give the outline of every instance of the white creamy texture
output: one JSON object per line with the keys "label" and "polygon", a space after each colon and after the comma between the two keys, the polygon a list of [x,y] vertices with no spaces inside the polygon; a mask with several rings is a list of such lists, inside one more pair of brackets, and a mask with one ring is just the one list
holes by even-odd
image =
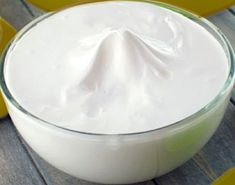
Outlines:
{"label": "white creamy texture", "polygon": [[114,134],[139,132],[163,127],[187,117],[198,111],[216,96],[222,88],[228,75],[228,64],[226,56],[221,46],[205,29],[179,14],[149,3],[131,2],[107,2],[83,5],[71,8],[55,14],[39,23],[31,29],[18,41],[12,47],[6,58],[5,76],[8,88],[17,101],[29,112],[45,120],[66,128],[85,132]]}

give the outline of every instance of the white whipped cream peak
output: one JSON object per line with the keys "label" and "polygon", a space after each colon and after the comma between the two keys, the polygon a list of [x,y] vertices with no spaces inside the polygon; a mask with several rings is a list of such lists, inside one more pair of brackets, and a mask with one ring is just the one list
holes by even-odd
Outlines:
{"label": "white whipped cream peak", "polygon": [[[129,31],[122,29],[120,30],[112,31],[105,36],[98,45],[94,49],[94,53],[90,55],[91,59],[89,60],[91,61],[88,68],[85,72],[84,78],[81,82],[82,87],[83,85],[90,89],[94,89],[99,88],[103,84],[109,75],[114,81],[126,83],[126,79],[133,80],[135,83],[143,78],[150,73],[154,76],[165,78],[169,77],[171,72],[168,70],[167,66],[158,56],[160,53],[142,40],[137,36]],[[131,72],[132,76],[129,76]],[[148,70],[148,73],[145,71]]]}

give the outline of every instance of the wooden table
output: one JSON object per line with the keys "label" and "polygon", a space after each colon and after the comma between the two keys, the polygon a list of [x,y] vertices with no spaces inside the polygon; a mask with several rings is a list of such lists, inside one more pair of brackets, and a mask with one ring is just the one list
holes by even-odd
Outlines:
{"label": "wooden table", "polygon": [[[93,184],[70,176],[56,169],[47,163],[31,150],[18,134],[9,117],[0,120],[0,185],[91,185]],[[232,98],[225,116],[221,125],[214,136],[202,150],[196,154],[193,158],[177,169],[163,176],[140,184],[141,185],[208,185],[224,172],[235,165],[235,99]],[[26,24],[35,18],[42,14],[42,13],[28,4],[23,0],[0,0],[0,15],[8,21],[19,30]],[[234,48],[235,48],[235,9],[231,8],[223,12],[209,18],[209,20],[219,27],[227,36]]]}

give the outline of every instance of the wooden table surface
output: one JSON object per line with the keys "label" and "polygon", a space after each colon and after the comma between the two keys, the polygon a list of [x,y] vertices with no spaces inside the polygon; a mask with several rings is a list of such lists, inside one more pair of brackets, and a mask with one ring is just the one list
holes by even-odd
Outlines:
{"label": "wooden table surface", "polygon": [[[8,116],[7,118],[0,120],[0,185],[92,185],[92,183],[72,177],[56,169],[50,165],[33,152],[22,139],[16,130],[10,118]],[[177,169],[163,176],[141,184],[139,185],[208,185],[224,172],[234,166],[235,166],[235,102],[232,98],[222,123],[213,137],[202,150],[197,153],[193,158]],[[0,15],[13,25],[18,30],[35,18],[42,14],[42,13],[28,4],[23,0],[0,0]],[[231,43],[235,49],[235,9],[231,8],[208,18],[222,30],[231,42]]]}

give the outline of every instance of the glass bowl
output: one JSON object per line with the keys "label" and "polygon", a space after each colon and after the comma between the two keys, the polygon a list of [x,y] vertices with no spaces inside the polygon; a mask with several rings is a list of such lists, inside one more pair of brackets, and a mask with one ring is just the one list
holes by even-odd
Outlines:
{"label": "glass bowl", "polygon": [[166,173],[174,169],[182,164],[190,158],[203,147],[216,130],[221,121],[229,101],[234,82],[234,55],[231,46],[221,31],[214,26],[207,20],[179,8],[158,2],[144,1],[141,2],[152,3],[157,6],[161,6],[181,14],[200,25],[210,32],[223,48],[226,55],[230,70],[228,77],[224,86],[216,97],[198,112],[182,120],[165,127],[148,131],[128,134],[98,134],[81,132],[60,127],[46,121],[32,114],[24,109],[15,99],[11,94],[5,82],[4,69],[6,55],[17,42],[24,35],[39,22],[54,14],[55,12],[44,15],[35,20],[21,30],[5,52],[2,58],[0,71],[1,87],[10,115],[18,131],[29,145],[45,160],[57,168],[73,176],[90,181],[109,184],[119,184],[134,183],[148,180]]}

